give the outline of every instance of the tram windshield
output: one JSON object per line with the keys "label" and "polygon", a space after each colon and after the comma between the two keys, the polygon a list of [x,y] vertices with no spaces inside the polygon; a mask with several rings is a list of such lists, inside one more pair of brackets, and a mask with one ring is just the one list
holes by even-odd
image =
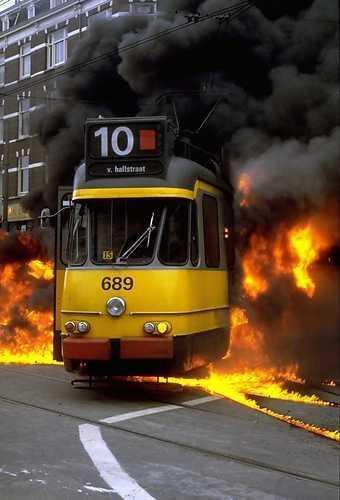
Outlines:
{"label": "tram windshield", "polygon": [[91,258],[94,263],[99,264],[111,263],[118,264],[146,264],[152,260],[163,207],[160,201],[152,199],[116,199],[98,201],[89,203],[91,218]]}
{"label": "tram windshield", "polygon": [[[188,200],[180,199],[144,199],[121,199],[92,201],[87,204],[90,215],[90,242],[90,250],[91,260],[96,264],[147,265],[154,259],[157,241],[159,241],[158,260],[165,265],[183,265],[188,261],[189,241],[189,210],[190,204]],[[162,235],[158,237],[162,226]]]}
{"label": "tram windshield", "polygon": [[70,265],[79,266],[83,265],[85,263],[87,256],[87,214],[86,207],[80,203],[76,203],[71,214],[70,226],[70,230],[67,247],[68,261]]}

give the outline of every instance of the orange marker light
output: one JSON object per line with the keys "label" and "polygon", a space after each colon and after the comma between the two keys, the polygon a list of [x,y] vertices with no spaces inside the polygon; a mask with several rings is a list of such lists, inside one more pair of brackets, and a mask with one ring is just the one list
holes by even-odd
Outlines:
{"label": "orange marker light", "polygon": [[140,150],[155,150],[156,148],[156,131],[152,129],[147,130],[142,128],[139,132],[139,138]]}

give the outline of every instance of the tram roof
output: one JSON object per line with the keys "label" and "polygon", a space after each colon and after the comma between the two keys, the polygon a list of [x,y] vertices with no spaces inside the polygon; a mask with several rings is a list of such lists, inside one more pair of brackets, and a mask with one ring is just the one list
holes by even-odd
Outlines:
{"label": "tram roof", "polygon": [[170,188],[184,189],[193,191],[197,180],[205,182],[225,192],[232,192],[231,186],[224,182],[222,178],[215,175],[212,171],[193,161],[188,159],[176,156],[172,156],[169,160],[166,170],[166,177],[141,176],[103,177],[91,179],[86,178],[86,171],[85,164],[81,164],[76,171],[74,179],[74,190],[92,189],[123,188],[144,188],[148,187],[157,188]]}

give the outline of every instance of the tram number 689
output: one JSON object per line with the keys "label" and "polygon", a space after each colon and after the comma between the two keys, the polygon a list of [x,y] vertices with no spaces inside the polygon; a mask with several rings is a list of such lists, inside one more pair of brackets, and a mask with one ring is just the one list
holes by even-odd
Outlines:
{"label": "tram number 689", "polygon": [[134,283],[133,278],[129,277],[127,277],[123,278],[115,276],[117,277],[104,277],[101,282],[101,288],[106,291],[111,290],[119,290],[123,289],[128,291],[132,289],[134,285]]}

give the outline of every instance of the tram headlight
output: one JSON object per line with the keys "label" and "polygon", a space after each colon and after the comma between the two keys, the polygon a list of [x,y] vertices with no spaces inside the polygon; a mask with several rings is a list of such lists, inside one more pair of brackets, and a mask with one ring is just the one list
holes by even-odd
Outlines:
{"label": "tram headlight", "polygon": [[76,323],[73,321],[67,321],[65,324],[65,329],[67,332],[68,333],[74,333],[76,331],[77,327]]}
{"label": "tram headlight", "polygon": [[84,321],[79,321],[78,325],[78,329],[77,327],[79,333],[88,333],[90,330],[90,324],[88,322]]}
{"label": "tram headlight", "polygon": [[145,333],[152,334],[155,332],[155,324],[151,322],[146,322],[148,323],[145,323],[143,328],[145,332]]}
{"label": "tram headlight", "polygon": [[90,324],[86,321],[67,321],[65,324],[65,329],[67,333],[72,334],[84,334],[89,332],[91,327],[90,328]]}
{"label": "tram headlight", "polygon": [[172,327],[170,323],[166,321],[162,321],[158,322],[146,322],[143,326],[143,328],[144,332],[149,334],[156,335],[165,335],[171,332]]}
{"label": "tram headlight", "polygon": [[170,330],[170,326],[168,322],[162,321],[163,322],[159,322],[156,327],[158,333],[162,335],[163,335],[169,332]]}
{"label": "tram headlight", "polygon": [[110,298],[107,302],[106,308],[108,313],[109,314],[114,317],[116,317],[120,316],[124,313],[126,309],[126,305],[124,300],[122,298],[116,297],[112,297],[114,298]]}

